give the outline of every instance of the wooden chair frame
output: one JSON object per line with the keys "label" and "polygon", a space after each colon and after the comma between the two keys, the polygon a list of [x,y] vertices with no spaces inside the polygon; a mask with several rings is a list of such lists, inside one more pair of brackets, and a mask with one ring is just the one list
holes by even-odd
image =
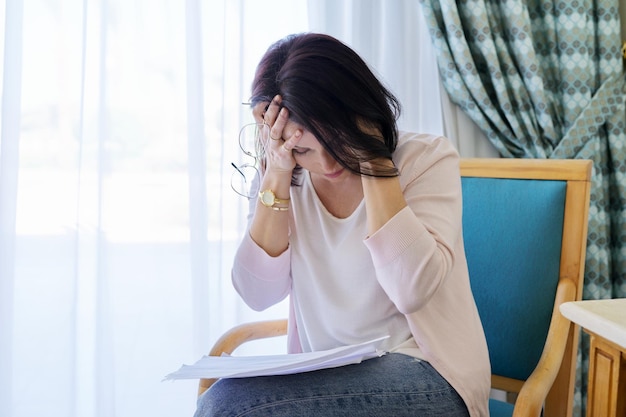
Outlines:
{"label": "wooden chair frame", "polygon": [[[460,160],[461,177],[509,178],[555,180],[567,181],[559,282],[549,331],[542,355],[536,368],[526,381],[516,380],[492,374],[492,388],[517,394],[513,417],[540,416],[542,408],[546,417],[571,417],[574,391],[576,362],[579,334],[579,328],[560,314],[559,307],[563,302],[581,300],[586,250],[592,162],[583,160],[510,159],[498,158],[473,158]],[[287,319],[242,324],[224,334],[213,346],[210,355],[231,354],[239,345],[252,340],[285,335],[287,331]],[[198,396],[212,385],[215,379],[200,379]]]}

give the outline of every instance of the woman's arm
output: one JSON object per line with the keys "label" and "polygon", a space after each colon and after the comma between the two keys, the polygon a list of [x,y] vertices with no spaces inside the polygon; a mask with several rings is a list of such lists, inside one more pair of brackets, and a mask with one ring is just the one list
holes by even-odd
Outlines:
{"label": "woman's arm", "polygon": [[249,307],[256,311],[261,311],[283,300],[289,293],[291,286],[290,263],[290,250],[288,249],[276,257],[270,256],[247,235],[245,235],[236,253],[231,275],[233,286]]}
{"label": "woman's arm", "polygon": [[258,198],[249,232],[252,239],[271,256],[278,256],[287,249],[289,237],[289,204],[291,179],[296,163],[291,150],[298,142],[303,132],[297,128],[289,139],[283,141],[284,129],[288,121],[289,116],[287,108],[281,108],[281,97],[277,95],[271,103],[260,103],[255,106],[253,113],[257,122],[272,126],[267,138],[261,138],[265,149],[265,156],[262,179],[259,190],[266,195],[271,195],[284,202],[274,207],[268,207]]}
{"label": "woman's arm", "polygon": [[[424,142],[404,145],[403,154],[396,163],[400,171],[399,182],[406,206],[399,210],[365,240],[375,265],[379,281],[389,296],[403,313],[407,314],[416,311],[429,300],[452,270],[455,260],[455,251],[459,249],[462,226],[462,206],[458,154],[446,138],[431,138]],[[377,201],[377,210],[385,210],[389,213],[394,211],[393,205],[386,201]],[[371,210],[368,205],[368,225]],[[380,193],[381,198],[386,194]]]}
{"label": "woman's arm", "polygon": [[260,103],[255,106],[253,113],[257,123],[264,123],[270,126],[269,137],[260,138],[265,149],[263,172],[258,190],[267,194],[271,193],[282,202],[273,207],[263,204],[260,197],[254,198],[251,203],[248,230],[237,251],[232,270],[232,280],[235,288],[249,306],[256,310],[262,310],[280,301],[288,294],[291,285],[289,241],[290,195],[291,176],[296,163],[292,154],[286,146],[294,146],[302,134],[301,130],[296,130],[287,141],[280,140],[283,136],[283,130],[288,120],[288,110],[280,107],[281,97],[277,95],[271,103]]}
{"label": "woman's arm", "polygon": [[[365,203],[367,214],[367,223],[368,235],[372,235],[382,227],[401,210],[407,205],[400,183],[399,177],[376,177],[361,175]],[[380,162],[393,167],[393,162],[389,160]]]}

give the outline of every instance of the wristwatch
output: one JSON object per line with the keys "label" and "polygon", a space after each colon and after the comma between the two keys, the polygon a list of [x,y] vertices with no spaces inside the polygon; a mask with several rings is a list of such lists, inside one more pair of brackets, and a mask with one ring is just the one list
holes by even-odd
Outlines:
{"label": "wristwatch", "polygon": [[[271,189],[267,189],[259,192],[259,198],[262,204],[267,207],[277,211],[283,211],[288,210],[289,199],[280,199],[276,198],[275,194]],[[287,205],[285,206],[279,206],[281,205]]]}

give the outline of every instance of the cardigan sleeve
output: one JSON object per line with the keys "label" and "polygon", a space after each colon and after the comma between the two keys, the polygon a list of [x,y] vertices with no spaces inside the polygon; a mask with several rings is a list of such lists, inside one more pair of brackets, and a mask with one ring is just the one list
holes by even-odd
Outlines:
{"label": "cardigan sleeve", "polygon": [[364,242],[371,254],[379,282],[390,298],[402,313],[411,314],[425,305],[453,270],[458,239],[462,239],[462,204],[458,154],[450,142],[442,137],[433,137],[428,141],[406,141],[394,156],[394,161],[399,168],[402,188],[408,205],[391,219]]}
{"label": "cardigan sleeve", "polygon": [[291,286],[290,261],[290,248],[276,257],[271,257],[246,233],[235,255],[231,276],[234,287],[248,306],[256,311],[261,311],[283,300],[289,293]]}

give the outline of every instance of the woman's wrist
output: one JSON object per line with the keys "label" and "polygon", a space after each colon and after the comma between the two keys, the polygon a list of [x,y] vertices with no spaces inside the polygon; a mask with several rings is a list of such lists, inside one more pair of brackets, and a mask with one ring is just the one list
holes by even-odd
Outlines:
{"label": "woman's wrist", "polygon": [[277,198],[275,192],[271,189],[266,189],[261,191],[260,191],[258,196],[260,201],[262,205],[275,211],[287,211],[289,208],[290,198]]}
{"label": "woman's wrist", "polygon": [[[373,160],[363,161],[360,164],[360,169],[363,174],[362,176],[365,178],[392,177],[398,175],[397,169],[394,163],[391,159],[385,158],[378,158]],[[395,175],[391,175],[389,174],[395,172]]]}
{"label": "woman's wrist", "polygon": [[284,171],[278,171],[278,172],[269,170],[265,173],[257,196],[260,204],[267,208],[277,211],[284,211],[288,210],[290,199],[291,173]]}

